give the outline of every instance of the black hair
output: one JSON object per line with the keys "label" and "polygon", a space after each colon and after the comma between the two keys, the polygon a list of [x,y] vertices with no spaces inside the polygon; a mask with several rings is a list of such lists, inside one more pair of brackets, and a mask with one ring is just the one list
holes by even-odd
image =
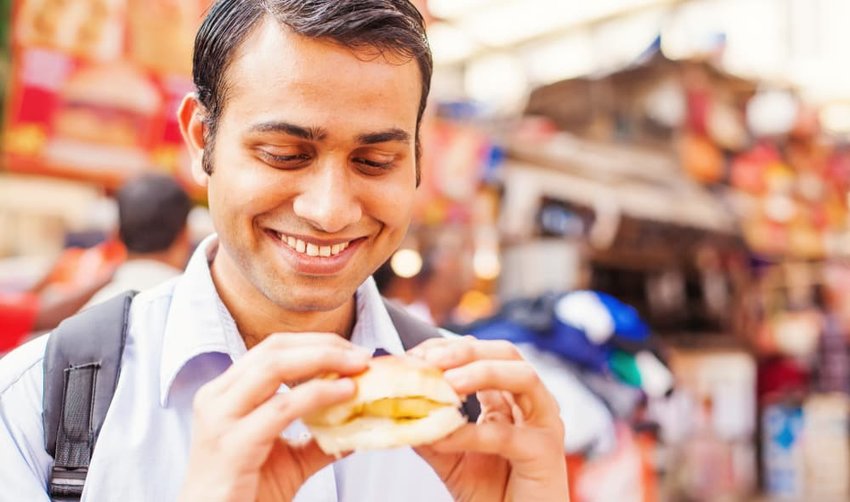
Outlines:
{"label": "black hair", "polygon": [[[200,102],[206,110],[205,125],[205,140],[211,152],[214,145],[217,124],[227,100],[227,72],[238,49],[254,29],[268,16],[299,35],[311,38],[328,40],[353,49],[372,48],[415,60],[420,68],[422,90],[417,117],[416,134],[416,183],[420,180],[419,161],[421,153],[419,129],[429,93],[433,64],[422,15],[409,0],[219,0],[211,7],[196,36],[193,59],[193,77]],[[204,158],[204,169],[208,174],[212,174],[212,164],[208,153]]]}
{"label": "black hair", "polygon": [[119,213],[119,237],[130,253],[151,253],[167,251],[187,225],[187,218],[191,208],[191,202],[185,190],[170,176],[159,174],[146,174],[128,181],[116,194]]}

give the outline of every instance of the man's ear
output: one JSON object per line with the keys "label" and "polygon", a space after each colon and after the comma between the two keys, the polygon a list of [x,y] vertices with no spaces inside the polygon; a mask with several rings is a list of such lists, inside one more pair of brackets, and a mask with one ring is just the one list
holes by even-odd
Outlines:
{"label": "man's ear", "polygon": [[183,99],[178,110],[178,120],[183,138],[190,154],[192,175],[196,183],[204,187],[208,184],[209,175],[204,170],[203,157],[205,153],[206,140],[204,120],[206,116],[206,110],[199,101],[195,93],[188,93]]}

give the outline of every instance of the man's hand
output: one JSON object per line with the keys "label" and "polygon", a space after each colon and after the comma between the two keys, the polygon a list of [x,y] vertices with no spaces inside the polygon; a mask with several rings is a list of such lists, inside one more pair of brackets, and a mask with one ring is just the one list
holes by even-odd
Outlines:
{"label": "man's hand", "polygon": [[366,369],[370,355],[336,334],[274,334],[258,344],[220,376],[202,387],[195,396],[189,464],[180,501],[290,501],[308,477],[335,459],[322,452],[314,441],[297,444],[287,442],[279,436],[293,421],[318,409],[349,399],[356,392],[352,379],[325,380],[317,379],[292,387],[291,392],[277,393],[281,384],[293,385],[327,373],[336,373],[344,376],[358,373]]}
{"label": "man's hand", "polygon": [[481,405],[481,414],[476,424],[467,424],[447,437],[429,446],[416,448],[417,452],[432,466],[458,502],[528,501],[559,502],[569,501],[563,443],[564,432],[556,401],[549,393],[530,364],[523,360],[516,347],[505,341],[481,341],[469,336],[455,339],[431,339],[413,349],[409,353],[445,370],[445,377],[460,396],[476,393]]}

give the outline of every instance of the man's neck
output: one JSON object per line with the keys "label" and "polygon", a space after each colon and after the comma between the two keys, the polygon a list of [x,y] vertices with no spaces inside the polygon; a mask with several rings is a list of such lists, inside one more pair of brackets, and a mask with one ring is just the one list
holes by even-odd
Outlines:
{"label": "man's neck", "polygon": [[278,307],[266,308],[271,303],[266,300],[260,309],[254,304],[239,302],[229,304],[222,293],[222,299],[234,319],[248,350],[272,334],[277,333],[334,333],[348,339],[353,329],[356,315],[356,304],[353,298],[340,308],[330,312],[302,312],[284,311]]}
{"label": "man's neck", "polygon": [[285,309],[274,303],[258,290],[245,284],[233,284],[221,274],[217,273],[217,260],[211,262],[211,274],[218,294],[231,315],[248,349],[256,345],[272,334],[277,333],[334,333],[349,339],[356,320],[356,301],[354,297],[336,309],[329,311],[297,311]]}

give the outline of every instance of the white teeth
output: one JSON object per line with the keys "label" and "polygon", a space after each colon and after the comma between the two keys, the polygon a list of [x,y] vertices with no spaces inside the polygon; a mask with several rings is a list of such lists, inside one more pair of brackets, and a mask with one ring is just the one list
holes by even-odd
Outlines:
{"label": "white teeth", "polygon": [[308,243],[302,240],[289,236],[274,232],[277,238],[284,243],[297,252],[313,257],[328,257],[337,255],[349,247],[348,242],[325,246],[320,246],[316,244]]}

